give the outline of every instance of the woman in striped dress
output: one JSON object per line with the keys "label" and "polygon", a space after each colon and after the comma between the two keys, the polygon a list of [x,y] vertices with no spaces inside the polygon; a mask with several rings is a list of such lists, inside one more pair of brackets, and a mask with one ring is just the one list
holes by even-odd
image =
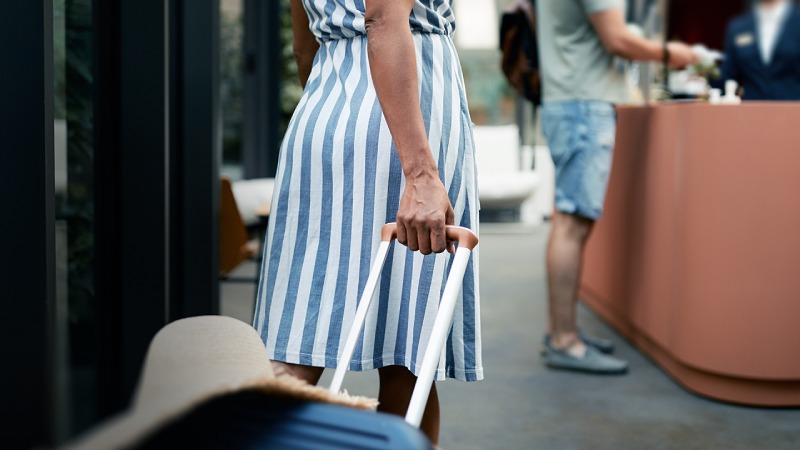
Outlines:
{"label": "woman in striped dress", "polygon": [[[335,367],[380,239],[380,229],[385,222],[398,221],[398,243],[390,251],[367,325],[350,366],[351,370],[379,369],[381,410],[398,414],[405,412],[437,310],[451,258],[452,245],[445,240],[445,224],[455,224],[478,230],[477,181],[472,132],[459,63],[451,36],[456,24],[448,0],[292,0],[295,51],[304,92],[283,141],[254,321],[278,370],[288,372],[316,384],[324,367]],[[482,380],[478,285],[478,252],[472,254],[452,326],[436,379],[453,378],[466,381]],[[421,426],[434,443],[438,439],[438,400],[434,387]]]}

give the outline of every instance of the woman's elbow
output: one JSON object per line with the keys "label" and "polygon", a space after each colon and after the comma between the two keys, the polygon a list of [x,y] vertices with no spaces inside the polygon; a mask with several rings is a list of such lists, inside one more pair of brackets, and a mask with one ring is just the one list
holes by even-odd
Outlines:
{"label": "woman's elbow", "polygon": [[365,16],[365,31],[368,36],[376,36],[380,34],[390,34],[395,33],[403,27],[408,27],[409,13],[393,4],[392,7],[377,8],[369,12]]}
{"label": "woman's elbow", "polygon": [[365,29],[367,36],[373,36],[381,32],[386,26],[387,21],[383,14],[374,14],[365,18]]}

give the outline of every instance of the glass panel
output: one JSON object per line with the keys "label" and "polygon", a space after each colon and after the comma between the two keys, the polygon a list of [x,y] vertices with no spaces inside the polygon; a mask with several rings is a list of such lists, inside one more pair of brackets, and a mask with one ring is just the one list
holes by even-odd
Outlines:
{"label": "glass panel", "polygon": [[[53,389],[54,424],[53,435],[54,442],[61,442],[69,436],[69,369],[67,344],[68,340],[68,247],[67,242],[68,230],[66,221],[59,214],[55,226],[56,248],[56,318],[53,329],[54,358]],[[65,0],[53,0],[54,80],[54,174],[56,204],[59,208],[64,204],[67,188],[67,141],[66,98],[66,41]]]}
{"label": "glass panel", "polygon": [[92,44],[92,0],[54,0],[54,31],[55,135],[56,169],[55,173],[56,201],[57,318],[56,322],[57,366],[54,373],[56,390],[56,439],[62,440],[86,428],[96,420],[96,388],[97,366],[96,335],[98,323],[94,294],[94,207],[93,163]]}
{"label": "glass panel", "polygon": [[243,39],[244,34],[243,13],[243,0],[221,0],[220,28],[220,93],[223,124],[223,164],[221,169],[222,175],[234,180],[243,179],[242,156],[243,124],[243,56],[244,52]]}
{"label": "glass panel", "polygon": [[[243,0],[221,0],[220,60],[221,68],[220,86],[223,124],[223,164],[221,170],[222,175],[236,181],[244,178],[243,160],[243,145],[245,129],[244,80],[246,65],[252,72],[256,63],[254,54],[247,60],[244,40],[245,14],[252,14],[258,11],[247,11]],[[280,48],[276,49],[280,53],[281,61],[279,69],[281,74],[280,103],[281,118],[279,128],[280,136],[284,133],[293,112],[302,94],[292,48],[292,36],[290,6],[290,0],[280,0]]]}

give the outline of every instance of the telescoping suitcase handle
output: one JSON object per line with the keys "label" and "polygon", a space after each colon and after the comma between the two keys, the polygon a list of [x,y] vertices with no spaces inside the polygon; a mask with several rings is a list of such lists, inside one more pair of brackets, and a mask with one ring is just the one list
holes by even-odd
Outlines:
{"label": "telescoping suitcase handle", "polygon": [[[431,334],[405,419],[408,424],[419,427],[446,339],[449,332],[455,307],[471,253],[478,243],[478,238],[470,229],[448,225],[446,232],[447,240],[459,242]],[[367,312],[374,296],[378,281],[387,256],[390,244],[397,236],[397,223],[388,223],[382,228],[381,241],[375,262],[372,267],[363,293],[359,303],[353,325],[350,331],[331,383],[330,392],[336,395],[340,392],[345,374],[352,359],[357,342],[365,323]]]}

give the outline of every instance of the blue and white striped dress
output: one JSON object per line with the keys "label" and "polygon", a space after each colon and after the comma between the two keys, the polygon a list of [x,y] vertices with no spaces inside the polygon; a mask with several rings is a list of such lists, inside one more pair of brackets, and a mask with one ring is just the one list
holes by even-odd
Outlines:
{"label": "blue and white striped dress", "polygon": [[[373,86],[368,63],[363,0],[303,0],[312,31],[321,44],[305,90],[293,116],[282,146],[254,322],[265,343],[270,359],[319,367],[335,367],[379,244],[382,224],[394,221],[404,186],[403,172]],[[479,210],[473,137],[459,61],[450,36],[456,26],[448,0],[417,0],[410,18],[416,52],[421,107],[432,151],[455,212],[455,223],[477,231]],[[351,370],[365,370],[394,365],[405,366],[416,374],[431,331],[451,258],[449,254],[424,256],[396,243],[391,249],[366,326],[351,363]],[[478,275],[478,253],[474,253],[465,277],[449,337],[436,377],[471,381],[482,379]]]}

